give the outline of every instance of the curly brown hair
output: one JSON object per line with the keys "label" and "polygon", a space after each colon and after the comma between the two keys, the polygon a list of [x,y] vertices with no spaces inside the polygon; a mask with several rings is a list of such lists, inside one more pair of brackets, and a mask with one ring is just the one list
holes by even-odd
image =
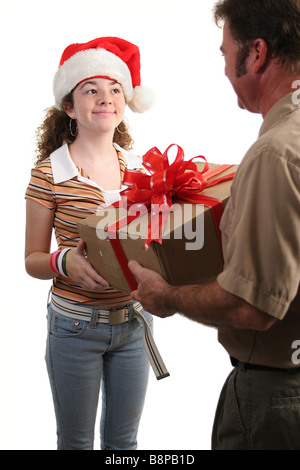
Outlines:
{"label": "curly brown hair", "polygon": [[[45,112],[45,117],[42,123],[36,130],[36,139],[37,143],[36,148],[36,157],[35,166],[50,156],[50,154],[63,145],[64,142],[70,144],[75,141],[76,137],[70,133],[70,118],[65,111],[59,111],[55,106],[48,108]],[[122,121],[115,130],[113,138],[113,142],[119,145],[126,150],[131,150],[133,146],[134,142],[128,130],[126,123]],[[73,106],[73,95],[72,92],[63,99],[63,103],[67,103]]]}

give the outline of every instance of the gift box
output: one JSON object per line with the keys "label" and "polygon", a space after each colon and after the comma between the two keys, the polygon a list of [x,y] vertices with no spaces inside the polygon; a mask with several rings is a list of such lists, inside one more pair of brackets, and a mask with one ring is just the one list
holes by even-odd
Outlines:
{"label": "gift box", "polygon": [[221,238],[219,223],[225,206],[230,196],[230,188],[237,166],[229,165],[219,165],[184,160],[184,155],[180,146],[174,163],[170,164],[168,158],[170,146],[163,155],[155,148],[150,150],[143,158],[143,163],[149,174],[145,175],[139,172],[125,172],[124,182],[129,188],[123,192],[121,201],[112,206],[100,210],[95,214],[78,223],[78,227],[81,239],[85,241],[88,259],[97,272],[115,288],[128,292],[136,288],[137,283],[128,267],[128,261],[135,259],[143,266],[159,273],[172,285],[195,284],[213,279],[223,270]]}

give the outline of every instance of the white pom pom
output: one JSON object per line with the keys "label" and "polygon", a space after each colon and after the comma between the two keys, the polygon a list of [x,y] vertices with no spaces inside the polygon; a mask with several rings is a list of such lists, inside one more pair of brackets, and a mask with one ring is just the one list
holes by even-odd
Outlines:
{"label": "white pom pom", "polygon": [[151,108],[155,102],[155,95],[153,91],[149,88],[142,86],[136,86],[133,92],[133,96],[132,100],[128,103],[128,105],[133,112],[142,113],[143,113]]}

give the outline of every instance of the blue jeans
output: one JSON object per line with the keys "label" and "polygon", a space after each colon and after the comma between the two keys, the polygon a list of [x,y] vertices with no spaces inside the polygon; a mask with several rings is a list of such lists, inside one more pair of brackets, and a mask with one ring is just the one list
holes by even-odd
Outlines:
{"label": "blue jeans", "polygon": [[[94,433],[100,387],[102,383],[102,407],[100,432],[102,450],[131,450],[137,448],[137,434],[144,403],[149,378],[149,363],[143,342],[143,328],[137,319],[114,326],[106,324],[75,320],[57,313],[49,304],[48,311],[48,330],[46,360],[53,397],[57,422],[58,450],[92,450],[94,445]],[[143,311],[146,320],[152,324],[152,315]]]}

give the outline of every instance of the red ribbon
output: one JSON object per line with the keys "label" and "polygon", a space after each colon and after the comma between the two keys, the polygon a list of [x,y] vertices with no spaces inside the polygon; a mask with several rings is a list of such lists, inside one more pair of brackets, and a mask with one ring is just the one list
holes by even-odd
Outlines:
{"label": "red ribbon", "polygon": [[[143,158],[143,166],[148,170],[149,174],[145,174],[139,171],[127,170],[124,175],[123,184],[129,187],[121,192],[121,201],[116,202],[112,207],[125,207],[129,215],[105,229],[122,271],[131,291],[137,289],[137,281],[128,267],[128,261],[117,235],[117,230],[151,209],[153,214],[148,229],[148,236],[145,242],[145,250],[149,248],[151,241],[162,243],[162,236],[164,224],[172,207],[173,197],[192,203],[202,204],[211,209],[220,246],[222,251],[221,234],[219,226],[223,211],[222,200],[200,194],[204,189],[232,179],[235,173],[217,178],[215,177],[234,165],[221,165],[211,171],[204,156],[195,157],[188,161],[184,161],[184,154],[182,149],[177,145],[177,155],[174,162],[170,165],[167,153],[174,144],[169,146],[163,154],[156,148],[152,148]],[[205,162],[203,170],[200,172],[193,160],[200,157]],[[159,237],[152,237],[153,232],[157,233],[158,229]],[[158,206],[159,211],[152,210]]]}
{"label": "red ribbon", "polygon": [[[232,179],[235,173],[217,178],[215,177],[234,165],[221,165],[211,170],[204,156],[195,157],[187,161],[184,160],[184,152],[178,145],[176,159],[170,164],[168,157],[169,149],[177,144],[171,144],[163,154],[155,147],[148,151],[143,158],[143,165],[149,174],[134,170],[125,170],[123,184],[129,187],[121,192],[121,200],[112,205],[116,207],[125,207],[128,211],[128,216],[108,228],[106,232],[113,234],[121,227],[129,223],[142,214],[136,215],[138,208],[145,214],[145,208],[153,210],[148,230],[148,235],[145,241],[145,249],[148,250],[150,243],[154,241],[161,243],[164,225],[172,208],[174,197],[190,203],[201,204],[212,209],[218,237],[221,247],[221,236],[219,225],[223,210],[222,201],[212,197],[201,194],[204,189]],[[205,163],[202,171],[198,170],[197,165],[192,161],[196,159],[203,159]],[[113,235],[108,238],[113,239]]]}

